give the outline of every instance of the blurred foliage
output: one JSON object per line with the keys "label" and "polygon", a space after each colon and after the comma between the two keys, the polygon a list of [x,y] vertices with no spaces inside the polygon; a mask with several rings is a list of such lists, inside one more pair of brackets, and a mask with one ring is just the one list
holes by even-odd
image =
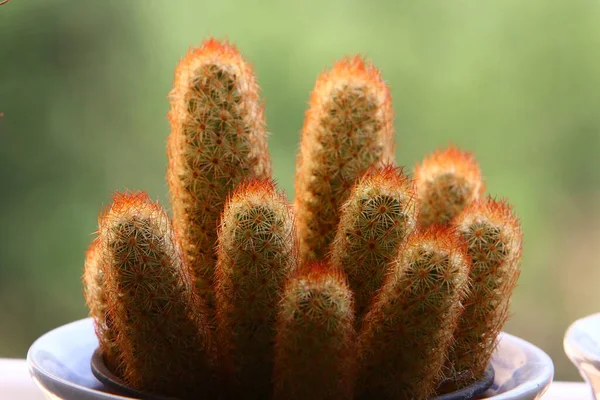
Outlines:
{"label": "blurred foliage", "polygon": [[0,255],[0,357],[24,357],[28,347],[37,336],[66,322],[86,316],[80,280],[84,252],[95,229],[98,210],[109,201],[112,190],[147,189],[151,196],[167,203],[165,140],[169,132],[166,116],[173,69],[188,48],[210,35],[232,39],[255,67],[264,95],[276,179],[292,198],[294,161],[306,103],[318,73],[344,55],[360,52],[375,62],[392,88],[397,128],[397,160],[408,167],[436,148],[451,142],[474,152],[483,167],[490,194],[509,198],[522,218],[526,241],[523,271],[513,304],[514,315],[505,330],[528,339],[549,352],[555,361],[558,379],[576,379],[576,372],[562,353],[562,337],[568,324],[576,318],[600,310],[600,250],[595,246],[600,238],[600,112],[600,3],[589,1],[506,0],[494,2],[471,0],[443,1],[364,1],[350,0],[289,2],[272,0],[242,2],[227,0],[217,2],[14,0],[0,7],[0,113]]}

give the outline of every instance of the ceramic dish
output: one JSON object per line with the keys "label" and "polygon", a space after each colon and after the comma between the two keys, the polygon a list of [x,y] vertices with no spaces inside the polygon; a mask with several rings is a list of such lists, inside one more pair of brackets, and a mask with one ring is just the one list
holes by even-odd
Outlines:
{"label": "ceramic dish", "polygon": [[[112,391],[95,378],[91,371],[90,362],[93,353],[98,345],[94,332],[92,320],[88,318],[65,325],[47,333],[34,342],[28,352],[27,359],[30,372],[35,382],[42,389],[49,399],[81,400],[130,399]],[[518,400],[538,399],[545,392],[552,380],[553,374],[553,364],[549,357],[537,347],[512,335],[502,333],[500,342],[492,363],[495,373],[494,383],[483,397],[498,400]]]}
{"label": "ceramic dish", "polygon": [[591,387],[595,399],[600,399],[600,312],[575,321],[567,330],[563,343],[565,352],[569,358],[578,369],[581,375],[584,379]]}

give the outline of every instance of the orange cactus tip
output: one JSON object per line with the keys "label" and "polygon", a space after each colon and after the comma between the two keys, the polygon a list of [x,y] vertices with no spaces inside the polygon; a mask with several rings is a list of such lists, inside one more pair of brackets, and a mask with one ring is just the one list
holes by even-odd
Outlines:
{"label": "orange cactus tip", "polygon": [[393,117],[393,112],[391,102],[391,94],[389,88],[383,79],[379,70],[370,62],[359,55],[354,56],[346,57],[334,64],[330,71],[324,71],[317,80],[310,101],[310,108],[307,112],[305,123],[308,124],[318,122],[313,120],[313,116],[318,118],[316,111],[320,111],[323,104],[329,101],[332,93],[337,89],[349,84],[356,87],[365,87],[370,89],[377,97],[379,103],[383,105],[382,112],[388,115],[391,120]]}
{"label": "orange cactus tip", "polygon": [[417,194],[422,207],[419,217],[419,224],[424,227],[434,224],[447,224],[467,206],[482,196],[485,190],[485,186],[478,163],[472,154],[452,146],[447,149],[436,151],[415,168],[415,179],[417,186]]}

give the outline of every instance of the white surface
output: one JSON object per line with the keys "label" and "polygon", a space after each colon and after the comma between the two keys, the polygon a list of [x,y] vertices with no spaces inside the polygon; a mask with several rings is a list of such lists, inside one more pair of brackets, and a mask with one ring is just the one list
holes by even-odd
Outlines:
{"label": "white surface", "polygon": [[[5,400],[43,400],[44,396],[31,379],[28,372],[25,360],[7,359],[0,359],[0,399]],[[554,382],[546,394],[544,395],[543,400],[592,400],[590,390],[584,383],[566,382]]]}
{"label": "white surface", "polygon": [[0,359],[0,399],[5,400],[44,400],[44,396],[34,383],[29,374],[25,360],[9,359]]}

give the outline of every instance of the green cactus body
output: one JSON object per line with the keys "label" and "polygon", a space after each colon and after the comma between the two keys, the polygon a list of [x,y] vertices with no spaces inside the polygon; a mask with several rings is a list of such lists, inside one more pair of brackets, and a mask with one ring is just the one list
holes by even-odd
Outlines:
{"label": "green cactus body", "polygon": [[277,325],[274,386],[275,384],[275,400],[350,400],[354,398],[356,364],[354,320],[352,294],[341,271],[331,268],[322,263],[309,264],[302,272],[288,281],[281,301]]}
{"label": "green cactus body", "polygon": [[443,225],[448,224],[465,208],[474,201],[478,200],[485,190],[478,164],[472,154],[460,150],[454,147],[450,147],[445,150],[436,152],[428,157],[419,165],[415,169],[415,178],[420,209],[418,220],[419,227],[425,228],[433,224]]}
{"label": "green cactus body", "polygon": [[300,259],[305,262],[322,259],[328,251],[339,221],[339,208],[347,198],[357,178],[363,175],[369,167],[393,161],[394,147],[393,114],[389,89],[374,66],[357,56],[339,61],[330,72],[326,72],[319,77],[311,97],[310,107],[306,114],[302,135],[300,151],[297,160],[295,205],[300,242]]}
{"label": "green cactus body", "polygon": [[469,277],[471,289],[464,301],[464,310],[455,333],[455,342],[449,356],[452,369],[450,390],[461,388],[482,377],[497,344],[497,338],[508,317],[511,295],[519,275],[522,243],[522,231],[518,220],[506,202],[487,199],[472,204],[457,217],[454,224],[458,232],[468,245],[468,257],[473,261]]}
{"label": "green cactus body", "polygon": [[170,94],[171,110],[169,114],[171,133],[168,140],[169,166],[167,176],[170,189],[174,218],[173,222],[187,259],[195,272],[197,288],[211,310],[214,310],[213,278],[216,259],[214,249],[216,245],[218,220],[228,195],[241,180],[248,178],[268,178],[271,174],[271,165],[267,147],[267,141],[263,108],[259,100],[259,89],[250,66],[244,61],[233,45],[211,39],[204,41],[201,47],[190,50],[176,68],[174,87]]}
{"label": "green cactus body", "polygon": [[194,290],[192,272],[184,262],[166,213],[158,204],[151,202],[145,193],[127,193],[116,195],[100,219],[98,241],[109,311],[117,333],[115,341],[121,355],[124,381],[133,388],[143,391],[182,398],[195,398],[212,394],[214,351],[210,338],[203,303]]}
{"label": "green cactus body", "polygon": [[272,391],[273,351],[277,305],[286,278],[296,269],[297,251],[292,210],[284,196],[277,192],[272,180],[253,180],[237,187],[231,198],[227,201],[221,221],[218,244],[218,259],[215,281],[217,312],[217,337],[225,378],[234,399],[259,399],[268,398]]}
{"label": "green cactus body", "polygon": [[118,334],[115,330],[111,315],[109,312],[107,298],[108,294],[106,290],[104,276],[102,266],[102,253],[100,250],[98,240],[95,238],[86,253],[83,278],[84,293],[84,297],[89,309],[89,314],[94,321],[95,332],[99,342],[99,346],[103,354],[106,365],[112,372],[118,376],[121,374],[120,363],[121,365],[120,354],[116,342],[116,338]]}
{"label": "green cactus body", "polygon": [[356,321],[358,327],[375,294],[381,287],[386,272],[391,260],[397,255],[398,247],[416,227],[416,201],[414,187],[412,181],[404,175],[401,169],[388,166],[380,169],[372,169],[359,181],[342,207],[339,227],[332,245],[331,258],[331,265],[342,270],[347,274],[350,287],[354,293]]}
{"label": "green cactus body", "polygon": [[436,389],[461,310],[461,301],[468,286],[468,274],[470,265],[464,251],[463,243],[459,241],[454,230],[436,226],[423,232],[412,234],[398,253],[382,288],[364,319],[359,336],[359,368],[358,393],[362,399],[429,399]]}

